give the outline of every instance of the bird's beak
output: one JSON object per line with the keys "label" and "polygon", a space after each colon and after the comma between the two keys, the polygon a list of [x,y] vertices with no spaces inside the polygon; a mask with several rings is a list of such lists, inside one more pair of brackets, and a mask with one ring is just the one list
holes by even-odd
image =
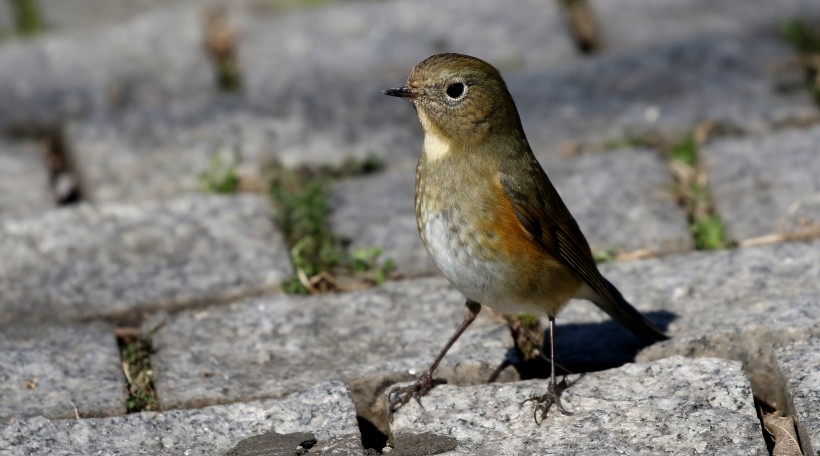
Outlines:
{"label": "bird's beak", "polygon": [[418,95],[418,93],[408,86],[399,88],[395,88],[383,90],[383,92],[385,95],[403,98],[415,99]]}

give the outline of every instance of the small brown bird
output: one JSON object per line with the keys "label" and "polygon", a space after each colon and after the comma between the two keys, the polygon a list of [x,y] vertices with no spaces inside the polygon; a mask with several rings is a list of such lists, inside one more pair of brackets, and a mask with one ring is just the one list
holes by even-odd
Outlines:
{"label": "small brown bird", "polygon": [[524,133],[515,104],[498,70],[482,60],[464,55],[450,53],[431,56],[413,68],[404,87],[385,90],[384,94],[408,99],[415,107],[424,132],[424,142],[417,168],[415,197],[417,225],[422,242],[436,265],[451,283],[466,296],[466,305],[470,312],[429,368],[410,386],[390,394],[391,413],[412,398],[418,399],[434,387],[433,372],[452,345],[478,315],[482,303],[504,313],[543,313],[549,317],[552,367],[550,383],[546,394],[527,399],[535,401],[543,419],[553,403],[565,414],[556,382],[554,358],[555,316],[570,299],[579,298],[591,301],[642,339],[652,342],[668,338],[625,300],[619,291],[599,273],[589,246],[579,227],[533,154]]}

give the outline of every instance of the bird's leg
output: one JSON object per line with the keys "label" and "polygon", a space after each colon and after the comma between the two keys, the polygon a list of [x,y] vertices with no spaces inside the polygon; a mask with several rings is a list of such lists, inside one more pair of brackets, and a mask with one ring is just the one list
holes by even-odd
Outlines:
{"label": "bird's leg", "polygon": [[565,409],[561,402],[560,396],[563,389],[559,389],[556,381],[555,366],[555,320],[553,316],[549,316],[550,336],[550,351],[551,373],[550,381],[548,389],[545,394],[531,397],[522,402],[522,404],[531,401],[537,402],[534,412],[535,423],[540,426],[537,412],[541,411],[541,422],[545,419],[551,406],[555,405],[562,414],[567,415],[572,415],[572,413]]}
{"label": "bird's leg", "polygon": [[435,385],[445,382],[433,379],[434,372],[446,354],[455,342],[476,318],[481,309],[481,305],[467,298],[466,304],[469,313],[437,356],[427,370],[424,371],[413,384],[403,388],[396,389],[389,394],[388,399],[391,415],[412,398],[416,399],[420,403],[420,398],[427,394]]}

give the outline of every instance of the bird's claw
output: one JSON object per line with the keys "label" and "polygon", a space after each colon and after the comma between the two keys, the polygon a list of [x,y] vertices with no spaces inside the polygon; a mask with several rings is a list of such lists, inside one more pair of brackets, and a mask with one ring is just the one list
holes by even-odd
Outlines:
{"label": "bird's claw", "polygon": [[435,386],[446,382],[440,379],[433,379],[429,372],[425,372],[412,384],[407,386],[394,389],[388,394],[389,412],[391,420],[394,413],[412,399],[416,400],[420,407],[423,407],[421,403],[420,398],[424,396]]}
{"label": "bird's claw", "polygon": [[[542,395],[536,395],[522,401],[522,406],[527,402],[532,401],[536,403],[533,413],[534,420],[539,427],[541,423],[545,419],[551,407],[555,405],[560,412],[564,415],[572,415],[573,413],[567,410],[563,405],[561,401],[561,393],[568,387],[564,379],[560,384],[550,382],[547,392]],[[538,413],[540,410],[541,416],[539,422]]]}

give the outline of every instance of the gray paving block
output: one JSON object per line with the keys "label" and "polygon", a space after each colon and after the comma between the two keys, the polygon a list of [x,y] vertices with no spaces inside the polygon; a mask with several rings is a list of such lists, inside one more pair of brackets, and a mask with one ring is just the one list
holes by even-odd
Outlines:
{"label": "gray paving block", "polygon": [[0,422],[41,415],[50,418],[75,418],[75,412],[82,417],[98,417],[124,414],[127,394],[125,381],[113,328],[103,323],[52,325],[6,325],[0,329],[0,398]]}
{"label": "gray paving block", "polygon": [[408,106],[382,95],[380,90],[403,83],[411,67],[424,58],[443,49],[480,54],[507,68],[553,66],[576,57],[575,51],[562,28],[555,4],[528,0],[511,9],[491,0],[438,2],[405,0],[390,2],[352,2],[276,16],[257,15],[251,19],[237,11],[237,26],[241,28],[240,57],[247,94],[233,99],[209,98],[183,102],[169,107],[150,107],[113,118],[107,113],[69,129],[68,142],[76,159],[87,195],[95,201],[152,199],[198,188],[196,176],[208,165],[209,157],[222,148],[240,147],[243,172],[252,173],[273,159],[287,166],[339,164],[348,159],[378,155],[390,162],[415,162],[421,135],[411,127],[417,122]]}
{"label": "gray paving block", "polygon": [[[121,23],[147,12],[171,4],[192,3],[197,0],[140,0],[125,2],[110,2],[103,0],[38,0],[44,19],[46,28],[45,33],[62,33],[98,29]],[[0,22],[4,13],[0,10]]]}
{"label": "gray paving block", "polygon": [[332,185],[330,204],[332,211],[330,220],[333,231],[351,242],[349,249],[377,247],[383,249],[382,259],[392,259],[396,267],[395,274],[402,276],[417,276],[437,274],[438,270],[429,257],[419,237],[415,214],[414,198],[415,168],[408,166],[403,166],[378,174],[344,180]]}
{"label": "gray paving block", "polygon": [[604,55],[557,70],[508,73],[506,77],[510,91],[517,103],[528,138],[539,159],[555,159],[557,150],[569,141],[592,148],[606,146],[609,142],[647,135],[673,137],[688,133],[701,122],[713,121],[741,132],[767,132],[780,125],[792,122],[804,123],[819,118],[817,107],[806,90],[783,91],[778,87],[783,80],[801,82],[802,75],[799,65],[790,65],[797,57],[789,44],[767,35],[710,35],[667,44],[647,50]]}
{"label": "gray paving block", "polygon": [[812,337],[804,337],[776,351],[778,366],[782,372],[794,409],[787,412],[796,415],[803,453],[807,455],[820,453],[820,331]]}
{"label": "gray paving block", "polygon": [[782,243],[756,247],[708,252],[698,252],[644,260],[608,263],[601,266],[601,270],[622,292],[631,302],[643,305],[645,309],[668,309],[684,312],[689,302],[705,298],[729,300],[752,296],[760,297],[777,296],[784,297],[792,295],[817,292],[820,284],[807,278],[820,276],[820,264],[816,260],[820,254],[820,241]]}
{"label": "gray paving block", "polygon": [[145,412],[117,417],[74,420],[51,420],[41,417],[16,421],[0,428],[0,447],[5,449],[3,454],[11,456],[49,453],[56,456],[83,454],[130,455],[222,455],[239,445],[248,448],[240,442],[258,435],[282,434],[271,439],[274,443],[296,433],[311,433],[318,442],[309,453],[343,455],[360,454],[363,450],[356,422],[355,411],[347,388],[339,382],[325,382],[277,400],[259,401],[189,410],[177,410],[162,412]]}
{"label": "gray paving block", "polygon": [[525,68],[555,67],[576,59],[578,55],[563,26],[558,5],[534,0],[518,1],[514,9],[493,0],[402,0],[376,3],[345,3],[318,10],[301,12],[249,25],[242,51],[246,64],[248,94],[273,109],[283,119],[276,123],[273,146],[285,164],[337,161],[349,155],[360,156],[371,151],[393,158],[414,160],[413,154],[403,155],[410,145],[415,152],[417,134],[405,127],[415,117],[405,105],[382,95],[380,90],[403,84],[411,68],[426,57],[441,52],[458,52],[477,55],[493,62],[503,71]]}
{"label": "gray paving block", "polygon": [[775,374],[774,349],[806,334],[813,333],[820,320],[817,295],[820,291],[817,281],[808,279],[820,275],[820,264],[816,260],[820,251],[820,242],[781,244],[719,252],[701,252],[637,261],[602,264],[602,272],[623,292],[624,296],[672,337],[670,341],[648,347],[594,306],[585,302],[571,303],[557,318],[556,360],[573,371],[587,371],[607,368],[634,360],[656,360],[674,355],[719,357],[742,361],[757,395],[773,405],[780,407],[787,402],[780,380]]}
{"label": "gray paving block", "polygon": [[778,410],[785,412],[791,408],[791,400],[783,376],[777,367],[779,362],[775,351],[792,345],[797,341],[820,335],[820,312],[818,308],[818,292],[780,297],[776,296],[763,297],[753,296],[730,300],[720,299],[697,299],[686,304],[686,315],[670,325],[670,331],[677,334],[671,341],[651,346],[641,351],[635,359],[642,360],[653,360],[675,355],[694,357],[717,357],[737,360],[743,362],[745,372],[751,383],[756,396]]}
{"label": "gray paving block", "polygon": [[98,317],[114,318],[135,317],[140,312],[156,309],[169,309],[230,299],[275,288],[291,271],[288,255],[280,235],[273,226],[271,204],[267,199],[255,196],[206,196],[202,195],[137,205],[82,205],[50,212],[38,217],[4,221],[0,226],[0,257],[13,259],[0,263],[0,322],[15,321],[74,320]]}
{"label": "gray paving block", "polygon": [[65,35],[58,34],[25,41],[10,41],[0,48],[0,129],[30,124],[58,123],[66,119],[95,112],[107,112],[119,108],[211,93],[215,85],[213,71],[201,43],[201,20],[199,8],[165,9],[137,17],[128,22],[98,31]]}
{"label": "gray paving block", "polygon": [[813,0],[786,0],[775,2],[764,0],[728,0],[717,2],[706,0],[691,0],[683,2],[671,0],[590,0],[590,5],[600,27],[603,52],[651,47],[662,43],[716,33],[729,34],[776,34],[781,32],[781,28],[789,21],[815,19],[820,15]]}
{"label": "gray paving block", "polygon": [[665,163],[658,153],[652,151],[624,149],[600,154],[585,154],[578,158],[567,158],[554,165],[554,169],[545,165],[545,169],[578,222],[594,250],[615,250],[626,252],[642,249],[655,253],[669,253],[692,249],[692,240],[688,230],[686,216],[676,202],[671,189],[672,184]]}
{"label": "gray paving block", "polygon": [[817,145],[820,140],[820,128],[785,130],[770,135],[721,140],[707,145],[701,151],[702,162],[710,179],[709,183],[717,210],[731,239],[738,241],[771,234],[787,235],[803,232],[812,232],[820,237],[820,173],[820,163]]}
{"label": "gray paving block", "polygon": [[[429,52],[406,55],[393,48],[388,34],[382,46],[407,62],[390,64],[384,53],[369,54],[356,47],[357,56],[325,46],[339,56],[296,59],[299,63],[283,67],[272,57],[247,59],[264,68],[248,70],[248,90],[244,97],[180,102],[170,106],[129,112],[115,118],[101,116],[70,129],[68,138],[88,194],[97,200],[157,198],[196,187],[196,176],[206,167],[209,157],[221,148],[239,146],[241,167],[250,174],[274,160],[289,166],[339,164],[351,158],[380,157],[393,167],[413,166],[422,141],[417,118],[408,105],[380,94],[381,89],[403,84],[410,67],[427,56]],[[530,143],[541,160],[550,168],[559,164],[558,151],[570,141],[593,148],[647,134],[673,136],[687,133],[698,124],[711,119],[742,131],[764,132],[785,123],[818,119],[817,107],[803,89],[785,93],[777,87],[782,78],[800,82],[803,76],[798,65],[787,65],[797,57],[789,45],[768,35],[718,35],[671,43],[646,51],[597,57],[562,67],[528,57],[523,64],[504,73],[519,108]],[[297,54],[313,50],[311,37],[289,47],[273,46],[263,33],[248,25],[248,55],[256,55],[255,47]],[[505,70],[503,52],[463,50],[476,53]],[[283,16],[299,23],[330,13],[322,11]],[[348,8],[378,8],[373,3],[328,9],[344,17]],[[276,36],[277,27],[268,26],[263,30]],[[144,179],[156,185],[138,185]],[[395,7],[403,2],[379,4]],[[194,164],[181,170],[182,163]]]}
{"label": "gray paving block", "polygon": [[[769,361],[771,352],[757,354],[753,348],[768,345],[765,341],[788,340],[783,328],[792,325],[796,333],[803,333],[820,320],[815,297],[820,290],[818,282],[807,278],[820,276],[820,265],[816,259],[820,253],[820,242],[779,244],[761,247],[713,252],[697,252],[643,260],[608,263],[601,265],[602,272],[623,294],[631,303],[672,337],[672,341],[647,347],[639,356],[646,360],[663,358],[674,354],[724,357],[737,359]],[[632,361],[646,345],[588,301],[573,301],[557,317],[556,359],[572,371],[587,371],[608,368]],[[780,399],[765,375],[760,375],[761,381],[754,380],[761,391],[769,391],[773,402]],[[760,340],[749,344],[746,351],[742,341],[756,338]],[[766,334],[782,332],[784,336],[776,339]]]}
{"label": "gray paving block", "polygon": [[266,113],[249,107],[241,99],[224,97],[128,111],[116,116],[96,116],[85,121],[72,123],[66,130],[66,137],[84,192],[84,197],[94,202],[143,201],[172,197],[181,194],[202,191],[201,174],[214,169],[212,161],[217,156],[225,168],[234,164],[239,177],[251,179],[258,175],[264,166],[271,163],[274,156],[270,141],[272,137],[269,127],[272,121]]}
{"label": "gray paving block", "polygon": [[[585,154],[579,157],[567,157],[546,170],[595,250],[633,251],[641,249],[656,253],[667,253],[690,249],[692,244],[685,216],[671,194],[671,182],[663,160],[654,152],[643,150],[621,150],[598,154]],[[341,181],[333,187],[331,206],[334,210],[331,219],[333,230],[352,241],[351,248],[379,247],[384,249],[384,258],[392,258],[396,264],[398,274],[411,276],[438,273],[418,237],[413,197],[415,173],[413,167],[405,166],[380,174]]]}
{"label": "gray paving block", "polygon": [[44,152],[35,142],[14,142],[0,141],[0,219],[27,215],[44,211],[55,207],[55,199],[49,184],[49,177]]}
{"label": "gray paving block", "polygon": [[[389,283],[382,287],[359,292],[311,297],[286,296],[260,297],[205,311],[181,313],[171,318],[155,335],[156,353],[152,359],[157,394],[162,408],[189,407],[278,396],[325,379],[343,379],[351,386],[359,413],[375,423],[385,420],[385,404],[375,402],[380,399],[380,391],[398,381],[410,380],[428,366],[466,314],[463,297],[441,279]],[[507,358],[512,341],[505,323],[490,319],[488,314],[480,317],[473,327],[457,342],[437,372],[437,376],[458,384],[485,383]],[[501,373],[500,380],[516,378],[516,374],[508,368]]]}
{"label": "gray paving block", "polygon": [[443,454],[462,455],[563,454],[687,454],[768,455],[754,407],[751,391],[738,362],[715,359],[690,360],[676,357],[651,363],[631,364],[612,370],[584,375],[563,392],[563,403],[574,415],[563,415],[554,410],[540,427],[533,422],[533,404],[520,404],[525,398],[545,393],[546,380],[535,380],[499,385],[484,385],[469,387],[438,387],[422,400],[423,408],[412,401],[398,411],[394,419],[392,430],[396,435],[427,433],[455,438],[458,444],[454,450]]}

